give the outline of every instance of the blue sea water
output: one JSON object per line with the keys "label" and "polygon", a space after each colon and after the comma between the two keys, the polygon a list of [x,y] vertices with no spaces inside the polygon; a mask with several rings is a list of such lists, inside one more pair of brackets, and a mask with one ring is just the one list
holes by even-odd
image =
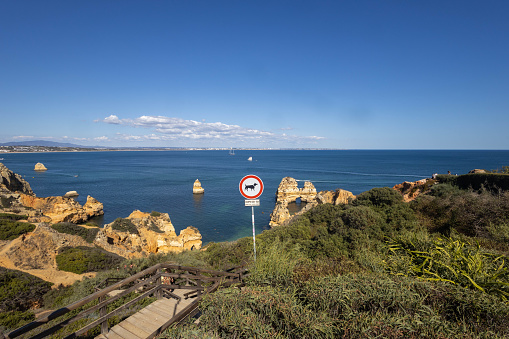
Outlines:
{"label": "blue sea water", "polygon": [[[261,206],[254,208],[257,234],[267,228],[271,212],[274,207],[276,190],[282,178],[288,176],[301,180],[311,180],[318,191],[342,188],[357,194],[375,187],[393,186],[404,181],[413,181],[428,177],[435,173],[463,174],[475,168],[496,169],[509,164],[509,151],[463,150],[315,150],[240,150],[233,156],[226,151],[128,151],[2,154],[4,166],[25,177],[38,197],[62,195],[71,190],[76,190],[80,195],[76,200],[84,205],[88,194],[104,204],[104,216],[97,222],[108,223],[119,217],[126,217],[135,209],[147,212],[155,211],[168,213],[178,233],[182,229],[190,225],[197,227],[202,234],[204,243],[233,240],[252,234],[251,217],[251,208],[244,206],[244,200],[239,191],[239,182],[245,175],[252,174],[259,176],[264,182],[264,192],[260,198]],[[192,195],[192,189],[195,179],[200,180],[205,190],[205,195]],[[34,164],[41,161],[49,170],[43,172],[34,172]],[[251,156],[253,161],[246,160]]]}

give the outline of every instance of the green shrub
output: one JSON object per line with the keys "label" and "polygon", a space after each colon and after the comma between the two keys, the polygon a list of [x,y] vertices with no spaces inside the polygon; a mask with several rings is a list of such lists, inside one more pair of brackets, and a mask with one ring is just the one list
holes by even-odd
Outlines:
{"label": "green shrub", "polygon": [[[390,271],[396,274],[415,276],[422,280],[441,281],[484,292],[497,297],[504,301],[509,301],[509,258],[485,252],[479,247],[458,239],[438,237],[430,242],[417,243],[401,238],[390,241],[388,247],[390,252],[396,256],[408,256],[408,267],[394,266],[389,259],[387,266]],[[401,263],[398,259],[396,263]]]}
{"label": "green shrub", "polygon": [[69,247],[64,247],[59,250],[59,253],[56,258],[58,269],[79,274],[109,269],[116,266],[125,259],[117,255],[98,248],[84,247],[77,247],[73,248]]}
{"label": "green shrub", "polygon": [[306,261],[306,257],[302,253],[298,245],[294,245],[288,242],[284,243],[277,240],[266,246],[260,246],[259,249],[256,262],[253,262],[249,267],[250,274],[247,280],[250,284],[261,285],[286,286],[290,284],[293,280],[295,267],[300,263]]}
{"label": "green shrub", "polygon": [[0,240],[11,240],[15,239],[21,235],[26,233],[31,232],[35,229],[35,225],[29,223],[23,222],[13,221],[5,219],[0,219]]}
{"label": "green shrub", "polygon": [[59,232],[73,235],[77,235],[81,237],[89,243],[92,243],[100,229],[98,227],[94,228],[90,228],[77,225],[72,223],[66,222],[60,222],[62,223],[53,224],[51,227]]}
{"label": "green shrub", "polygon": [[132,222],[131,220],[123,218],[117,218],[113,223],[111,228],[122,232],[126,232],[139,235],[138,229],[136,227]]}
{"label": "green shrub", "polygon": [[25,215],[20,215],[9,213],[0,213],[0,219],[4,219],[13,221],[22,220],[27,220],[29,216]]}
{"label": "green shrub", "polygon": [[475,337],[494,338],[503,338],[509,334],[509,306],[490,296],[450,285],[420,281],[411,278],[369,274],[365,275],[329,277],[322,277],[305,282],[299,295],[303,303],[316,313],[327,313],[339,330],[338,336],[344,338],[365,338],[384,337],[397,338],[401,337],[412,338],[422,337],[431,338],[471,338]]}
{"label": "green shrub", "polygon": [[373,206],[378,207],[387,206],[391,206],[395,204],[399,204],[403,202],[403,198],[402,195],[393,189],[388,187],[384,187],[380,188],[374,188],[368,191],[362,193],[358,195],[356,199],[352,201],[352,205],[357,206],[361,205],[366,206]]}
{"label": "green shrub", "polygon": [[289,289],[281,289],[270,287],[246,287],[241,290],[232,288],[221,290],[213,294],[206,295],[200,305],[203,313],[200,319],[200,324],[205,332],[211,332],[222,338],[333,338],[337,329],[333,326],[333,322],[323,313],[310,312],[309,308],[300,303],[295,290]]}
{"label": "green shrub", "polygon": [[152,211],[150,214],[150,216],[154,217],[158,217],[162,214],[156,211]]}
{"label": "green shrub", "polygon": [[52,284],[32,275],[20,271],[12,270],[0,267],[0,312],[13,311],[19,311],[23,312],[31,308],[32,306],[41,304],[43,295],[50,290]]}
{"label": "green shrub", "polygon": [[35,316],[33,312],[29,311],[9,311],[0,313],[0,331],[2,330],[6,332],[5,330],[12,330],[20,327],[34,320],[35,320]]}

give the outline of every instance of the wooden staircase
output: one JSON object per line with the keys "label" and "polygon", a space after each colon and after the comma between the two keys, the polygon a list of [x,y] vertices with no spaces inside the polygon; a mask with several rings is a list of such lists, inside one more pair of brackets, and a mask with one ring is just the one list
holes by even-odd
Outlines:
{"label": "wooden staircase", "polygon": [[[96,292],[80,300],[53,312],[9,333],[3,335],[3,338],[15,338],[23,335],[24,338],[44,338],[50,335],[56,335],[66,339],[75,338],[99,327],[102,333],[95,338],[130,339],[155,338],[171,325],[197,313],[199,302],[204,294],[215,292],[219,287],[242,283],[242,273],[235,273],[202,269],[170,264],[157,264],[134,275],[119,281],[115,279],[107,279],[96,288]],[[110,329],[107,321],[114,316],[123,316],[139,303],[156,296],[157,300],[117,324]],[[66,328],[77,321],[86,320],[85,325],[71,333]],[[112,309],[112,305],[122,302],[122,306]],[[68,313],[77,309],[81,310],[78,314]]]}
{"label": "wooden staircase", "polygon": [[96,339],[142,339],[151,338],[151,335],[181,312],[187,307],[192,304],[196,297],[184,299],[185,290],[179,290],[174,293],[181,298],[180,300],[172,298],[170,299],[164,298],[158,300],[111,328],[108,333],[97,336]]}

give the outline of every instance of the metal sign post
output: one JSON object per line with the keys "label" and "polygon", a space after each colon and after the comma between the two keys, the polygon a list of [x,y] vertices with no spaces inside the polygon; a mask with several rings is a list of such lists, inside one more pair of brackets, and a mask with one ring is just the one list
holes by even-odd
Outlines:
{"label": "metal sign post", "polygon": [[254,259],[256,263],[256,253],[255,230],[254,206],[260,206],[260,200],[256,199],[262,194],[263,190],[263,184],[262,180],[258,177],[254,175],[250,175],[243,177],[239,184],[239,190],[242,195],[249,200],[245,200],[245,206],[251,206],[252,212],[252,223],[253,237]]}

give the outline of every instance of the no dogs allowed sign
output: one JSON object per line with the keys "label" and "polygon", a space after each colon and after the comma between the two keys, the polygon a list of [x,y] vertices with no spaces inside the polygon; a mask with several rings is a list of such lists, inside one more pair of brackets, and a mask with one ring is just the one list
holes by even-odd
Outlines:
{"label": "no dogs allowed sign", "polygon": [[262,180],[258,177],[254,175],[247,175],[240,180],[239,187],[240,193],[247,199],[255,199],[259,197],[263,192],[263,184]]}

